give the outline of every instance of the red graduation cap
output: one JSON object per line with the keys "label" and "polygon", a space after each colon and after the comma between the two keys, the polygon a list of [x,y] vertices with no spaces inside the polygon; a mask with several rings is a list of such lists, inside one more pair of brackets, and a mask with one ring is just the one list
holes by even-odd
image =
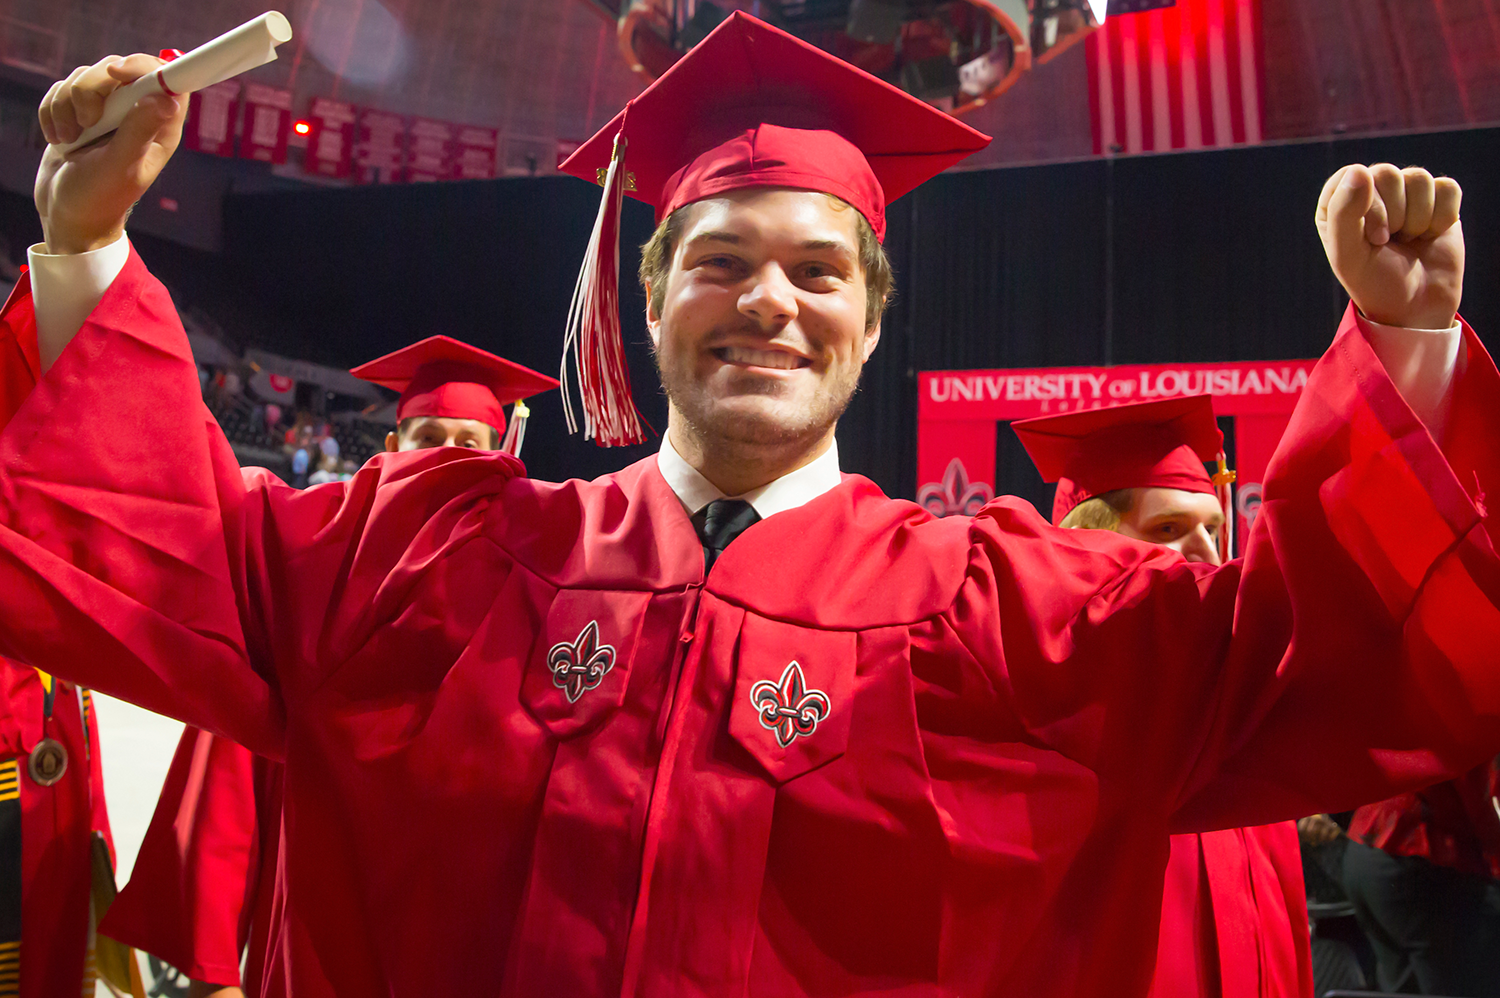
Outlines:
{"label": "red graduation cap", "polygon": [[658,222],[688,203],[748,187],[779,187],[817,191],[837,196],[859,211],[883,240],[886,205],[989,143],[990,138],[901,90],[743,12],[737,10],[564,162],[562,171],[605,185],[604,199],[574,298],[564,350],[576,353],[587,434],[606,446],[643,440],[639,418],[630,399],[618,326],[618,229],[620,198],[626,193],[655,207]]}
{"label": "red graduation cap", "polygon": [[[1057,483],[1051,522],[1059,525],[1072,509],[1088,499],[1119,489],[1161,487],[1219,496],[1222,503],[1227,501],[1227,487],[1233,476],[1223,466],[1223,436],[1216,423],[1211,395],[1197,395],[1033,418],[1011,424],[1045,481]],[[1211,477],[1205,468],[1205,462],[1219,462],[1220,473]],[[1231,510],[1225,506],[1226,525]]]}
{"label": "red graduation cap", "polygon": [[559,387],[555,379],[449,337],[436,335],[351,369],[353,376],[401,392],[398,408],[398,421],[414,417],[441,417],[479,420],[503,433],[506,424],[503,405]]}

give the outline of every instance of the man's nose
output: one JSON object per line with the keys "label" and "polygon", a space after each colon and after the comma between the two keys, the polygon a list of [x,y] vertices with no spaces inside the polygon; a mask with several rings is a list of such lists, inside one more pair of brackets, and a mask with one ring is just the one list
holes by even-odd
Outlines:
{"label": "man's nose", "polygon": [[798,311],[794,285],[779,265],[769,264],[760,269],[754,276],[752,285],[739,300],[739,309],[741,313],[753,319],[763,328],[771,328],[783,326],[796,319]]}

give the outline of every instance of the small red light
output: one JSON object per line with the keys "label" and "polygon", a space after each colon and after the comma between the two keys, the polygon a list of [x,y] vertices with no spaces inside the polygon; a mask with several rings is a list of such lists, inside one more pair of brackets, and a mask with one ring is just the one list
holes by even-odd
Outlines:
{"label": "small red light", "polygon": [[294,123],[293,129],[297,135],[306,135],[310,134],[312,126],[307,120],[299,120]]}

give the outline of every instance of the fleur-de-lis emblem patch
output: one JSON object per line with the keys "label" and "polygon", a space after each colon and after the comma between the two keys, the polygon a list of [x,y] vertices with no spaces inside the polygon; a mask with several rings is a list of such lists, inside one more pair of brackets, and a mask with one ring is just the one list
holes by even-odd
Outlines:
{"label": "fleur-de-lis emblem patch", "polygon": [[790,745],[796,738],[810,736],[831,711],[831,704],[827,695],[819,690],[807,688],[804,674],[799,663],[794,660],[787,666],[778,682],[763,680],[754,684],[750,691],[750,699],[759,712],[759,720],[762,726],[775,732],[780,745],[784,748]]}
{"label": "fleur-de-lis emblem patch", "polygon": [[547,661],[554,685],[563,691],[570,702],[576,703],[584,693],[598,687],[615,663],[616,651],[612,645],[600,643],[598,621],[590,621],[573,642],[559,642],[549,650]]}

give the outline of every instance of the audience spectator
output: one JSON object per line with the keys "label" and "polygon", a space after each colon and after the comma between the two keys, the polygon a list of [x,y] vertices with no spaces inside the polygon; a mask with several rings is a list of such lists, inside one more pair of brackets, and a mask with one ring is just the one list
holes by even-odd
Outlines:
{"label": "audience spectator", "polygon": [[[308,485],[319,485],[341,480],[338,459],[325,453],[319,461],[317,470],[308,476]],[[332,438],[324,438],[326,442]]]}

